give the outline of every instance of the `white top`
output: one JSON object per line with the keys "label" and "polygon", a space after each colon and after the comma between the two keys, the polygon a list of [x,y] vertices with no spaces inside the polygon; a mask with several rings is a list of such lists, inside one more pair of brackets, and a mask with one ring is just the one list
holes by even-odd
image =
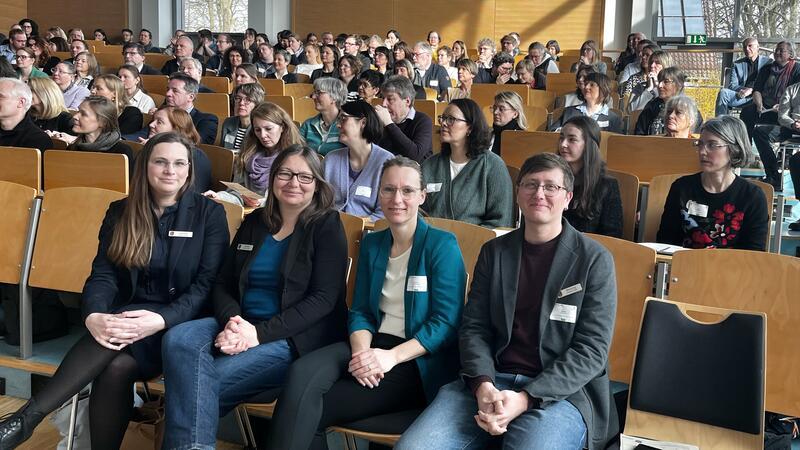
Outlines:
{"label": "white top", "polygon": [[321,64],[300,64],[295,67],[294,74],[304,74],[310,76],[314,70],[322,68],[324,66]]}
{"label": "white top", "polygon": [[450,168],[451,180],[455,179],[462,169],[467,165],[468,161],[463,163],[455,163],[454,161],[450,160]]}
{"label": "white top", "polygon": [[444,68],[447,70],[448,75],[451,80],[458,80],[458,70],[456,67],[448,66]]}
{"label": "white top", "polygon": [[133,97],[129,101],[127,105],[136,107],[143,113],[149,113],[149,111],[156,107],[154,100],[150,96],[145,94],[140,88]]}
{"label": "white top", "polygon": [[382,288],[379,304],[379,308],[383,316],[378,332],[393,335],[406,340],[405,329],[405,307],[404,303],[405,285],[408,263],[413,246],[395,258],[389,257],[384,282]]}

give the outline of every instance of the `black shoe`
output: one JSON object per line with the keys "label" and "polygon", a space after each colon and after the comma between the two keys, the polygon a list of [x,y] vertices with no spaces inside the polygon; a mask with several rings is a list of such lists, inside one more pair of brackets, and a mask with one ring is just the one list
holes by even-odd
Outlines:
{"label": "black shoe", "polygon": [[32,408],[33,402],[29,401],[25,406],[5,419],[0,422],[0,450],[10,450],[15,448],[30,438],[34,430],[44,417],[44,414],[37,412]]}
{"label": "black shoe", "polygon": [[800,231],[800,218],[798,221],[791,223],[788,225],[788,229],[791,231]]}

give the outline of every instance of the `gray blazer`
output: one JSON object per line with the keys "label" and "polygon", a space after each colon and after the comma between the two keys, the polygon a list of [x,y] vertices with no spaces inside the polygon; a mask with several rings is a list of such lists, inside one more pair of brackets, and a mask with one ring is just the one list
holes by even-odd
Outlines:
{"label": "gray blazer", "polygon": [[[748,73],[748,64],[745,56],[735,61],[732,68],[727,86],[728,89],[736,91],[746,86]],[[754,81],[758,73],[763,66],[770,62],[769,58],[763,55],[759,55],[757,61],[757,69],[753,77],[753,81]]]}
{"label": "gray blazer", "polygon": [[220,140],[224,148],[233,149],[234,147],[234,142],[239,125],[240,121],[239,116],[233,116],[225,119],[222,125],[221,134]]}
{"label": "gray blazer", "polygon": [[[580,233],[562,219],[563,229],[544,290],[539,325],[539,349],[543,370],[524,390],[541,401],[542,405],[566,399],[579,410],[587,426],[589,450],[602,449],[618,433],[618,421],[607,372],[608,353],[613,335],[617,296],[613,258],[603,246]],[[524,226],[484,244],[477,261],[460,331],[459,342],[463,379],[485,375],[495,381],[497,359],[510,342],[516,300]],[[555,303],[577,306],[575,323],[550,320]],[[582,290],[562,296],[561,290],[579,285]]]}

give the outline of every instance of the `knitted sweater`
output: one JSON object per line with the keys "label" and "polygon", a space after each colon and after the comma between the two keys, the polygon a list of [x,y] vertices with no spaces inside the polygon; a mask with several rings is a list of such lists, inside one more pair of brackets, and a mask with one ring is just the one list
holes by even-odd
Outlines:
{"label": "knitted sweater", "polygon": [[361,217],[367,217],[371,222],[384,217],[379,205],[378,195],[381,172],[384,162],[395,157],[392,153],[372,143],[372,148],[365,164],[353,181],[350,175],[349,151],[347,147],[332,151],[327,154],[324,161],[324,171],[325,179],[333,186],[335,208],[349,214]]}

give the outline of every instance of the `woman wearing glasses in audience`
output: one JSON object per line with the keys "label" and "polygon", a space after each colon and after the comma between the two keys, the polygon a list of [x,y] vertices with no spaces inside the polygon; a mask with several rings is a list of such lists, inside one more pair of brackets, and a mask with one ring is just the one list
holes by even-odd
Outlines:
{"label": "woman wearing glasses in audience", "polygon": [[320,113],[304,121],[300,128],[300,134],[308,145],[323,156],[332,150],[341,148],[339,141],[339,130],[337,122],[341,106],[345,103],[347,96],[347,90],[345,84],[337,78],[326,77],[315,80],[313,84],[314,88],[312,95],[315,109]]}
{"label": "woman wearing glasses in audience", "polygon": [[571,93],[568,93],[556,99],[556,105],[566,108],[572,106],[577,106],[585,102],[583,95],[583,89],[588,75],[595,72],[593,66],[581,65],[575,73],[576,87],[575,91]]}
{"label": "woman wearing glasses in audience", "polygon": [[209,191],[205,194],[210,197],[250,207],[261,206],[269,186],[271,169],[280,152],[289,147],[296,144],[304,144],[298,129],[287,113],[275,103],[265,102],[255,107],[250,116],[250,128],[246,134],[241,148],[234,160],[234,172],[233,181],[242,185],[263,198],[252,198],[241,194],[233,190],[215,192]]}
{"label": "woman wearing glasses in audience", "polygon": [[[664,109],[665,104],[670,98],[683,93],[686,76],[681,70],[675,67],[669,67],[660,71],[658,78],[658,97],[652,99],[647,104],[640,114],[635,127],[635,134],[640,135],[663,135],[665,122]],[[695,122],[695,127],[693,131],[698,129],[702,123],[702,116],[697,111]]]}
{"label": "woman wearing glasses in audience", "polygon": [[558,131],[570,118],[581,116],[586,116],[591,118],[596,121],[601,130],[617,133],[623,133],[622,117],[614,111],[610,109],[611,93],[610,79],[603,73],[595,72],[587,75],[584,83],[582,92],[584,100],[580,105],[567,107],[563,112],[560,118],[551,125],[551,131]]}
{"label": "woman wearing glasses in audience", "polygon": [[255,107],[263,101],[265,94],[263,87],[257,83],[251,83],[237,86],[233,92],[233,99],[234,105],[233,112],[233,116],[225,119],[222,125],[221,132],[221,140],[224,147],[232,150],[238,154],[244,141],[245,137],[251,126],[251,114]]}
{"label": "woman wearing glasses in audience", "polygon": [[265,207],[250,214],[244,220],[227,252],[211,293],[214,316],[185,323],[169,331],[164,339],[164,355],[171,355],[164,368],[167,397],[164,449],[215,448],[218,419],[246,400],[263,391],[283,385],[290,366],[295,359],[345,338],[347,316],[346,297],[347,242],[339,215],[332,207],[334,193],[323,177],[320,159],[313,149],[300,145],[293,145],[283,150],[276,159],[268,181],[270,187]]}
{"label": "woman wearing glasses in audience", "polygon": [[47,41],[39,36],[31,36],[28,41],[28,45],[33,49],[36,58],[34,64],[39,69],[46,74],[50,74],[54,66],[60,62],[59,58],[51,55]]}
{"label": "woman wearing glasses in audience", "polygon": [[32,78],[28,83],[32,93],[32,100],[30,112],[31,117],[36,125],[44,131],[54,133],[52,132],[69,133],[72,129],[72,114],[65,108],[63,96],[57,84],[49,78]]}
{"label": "woman wearing glasses in audience", "polygon": [[118,122],[120,131],[123,135],[137,132],[142,128],[143,120],[142,112],[137,108],[133,106],[128,106],[128,98],[123,83],[120,78],[114,75],[99,75],[94,81],[90,90],[91,94],[104,97],[108,99],[116,105],[118,113]]}
{"label": "woman wearing glasses in audience", "polygon": [[325,171],[325,179],[332,185],[335,194],[334,207],[344,212],[374,221],[383,218],[378,199],[380,173],[384,162],[393,158],[393,154],[374,143],[382,136],[383,127],[373,107],[362,99],[343,105],[339,116],[340,142],[347,147],[328,153],[324,161]]}
{"label": "woman wearing glasses in audience", "polygon": [[657,236],[657,242],[677,245],[689,248],[729,248],[764,251],[769,232],[769,219],[768,206],[764,195],[760,188],[735,174],[734,169],[746,166],[749,161],[751,145],[744,124],[740,119],[723,115],[708,121],[702,126],[700,139],[695,141],[701,170],[698,174],[681,177],[672,184],[665,203]]}
{"label": "woman wearing glasses in audience", "polygon": [[388,229],[366,235],[360,246],[355,290],[348,320],[349,340],[324,347],[297,360],[292,366],[272,419],[267,448],[286,450],[326,449],[325,427],[384,414],[425,407],[441,386],[456,377],[458,368],[456,345],[458,328],[463,307],[466,277],[464,265],[456,239],[452,234],[429,226],[419,215],[420,206],[425,200],[424,181],[418,164],[412,160],[399,156],[384,163],[380,184],[379,201],[388,223]]}
{"label": "woman wearing glasses in audience", "polygon": [[501,155],[501,139],[503,131],[512,130],[525,130],[528,126],[521,96],[515,92],[509,91],[502,91],[495,96],[492,108],[493,124],[491,149],[496,155]]}
{"label": "woman wearing glasses in audience", "polygon": [[135,380],[147,380],[162,373],[161,341],[165,330],[199,316],[205,305],[229,240],[225,213],[221,206],[189,190],[193,176],[192,169],[191,145],[176,133],[166,133],[153,138],[143,149],[136,162],[129,196],[111,204],[99,232],[99,249],[83,291],[82,316],[88,331],[67,353],[55,374],[20,411],[0,423],[0,448],[13,448],[28,439],[41,419],[92,382],[89,408],[91,447],[98,449],[115,449],[121,446],[133,407],[133,389]]}
{"label": "woman wearing glasses in audience", "polygon": [[16,50],[16,71],[19,78],[26,83],[32,78],[43,78],[48,76],[43,72],[34,66],[35,60],[35,54],[33,49],[29,47],[23,47],[23,48]]}
{"label": "woman wearing glasses in audience", "polygon": [[[599,150],[601,135],[597,122],[586,116],[575,116],[564,123],[560,131],[560,135],[556,152],[568,163],[575,177],[573,197],[568,210],[564,212],[564,217],[579,231],[599,234],[621,238],[623,225],[621,197],[617,181],[606,173],[606,167]],[[553,194],[549,192],[545,188],[545,196]]]}
{"label": "woman wearing glasses in audience", "polygon": [[154,100],[142,89],[142,81],[138,69],[132,65],[123,65],[117,70],[118,77],[122,80],[125,91],[128,98],[128,105],[138,108],[143,114],[152,112],[156,107]]}
{"label": "woman wearing glasses in audience", "polygon": [[513,187],[506,165],[499,156],[490,151],[491,133],[480,107],[471,99],[452,100],[440,117],[442,147],[440,152],[425,160],[422,165],[427,194],[423,208],[430,216],[462,221],[491,228],[513,226]]}
{"label": "woman wearing glasses in audience", "polygon": [[77,110],[79,106],[90,93],[86,87],[78,85],[75,78],[76,71],[74,66],[70,63],[62,61],[53,70],[53,74],[52,78],[56,83],[63,94],[65,106],[70,110]]}
{"label": "woman wearing glasses in audience", "polygon": [[[649,101],[659,97],[659,84],[660,80],[659,75],[665,68],[673,67],[673,61],[671,56],[668,52],[658,49],[649,54],[647,61],[647,70],[643,73],[644,79],[630,89],[630,94],[629,111],[641,110],[646,107]],[[628,79],[629,84],[635,80]]]}
{"label": "woman wearing glasses in audience", "polygon": [[78,84],[87,88],[87,89],[91,89],[95,77],[101,74],[100,68],[94,55],[85,51],[84,51],[77,54],[74,59],[74,63],[76,71],[76,79]]}
{"label": "woman wearing glasses in audience", "polygon": [[676,95],[668,100],[665,105],[664,112],[664,135],[668,137],[687,138],[691,138],[696,124],[698,113],[697,105],[693,99],[684,95]]}

